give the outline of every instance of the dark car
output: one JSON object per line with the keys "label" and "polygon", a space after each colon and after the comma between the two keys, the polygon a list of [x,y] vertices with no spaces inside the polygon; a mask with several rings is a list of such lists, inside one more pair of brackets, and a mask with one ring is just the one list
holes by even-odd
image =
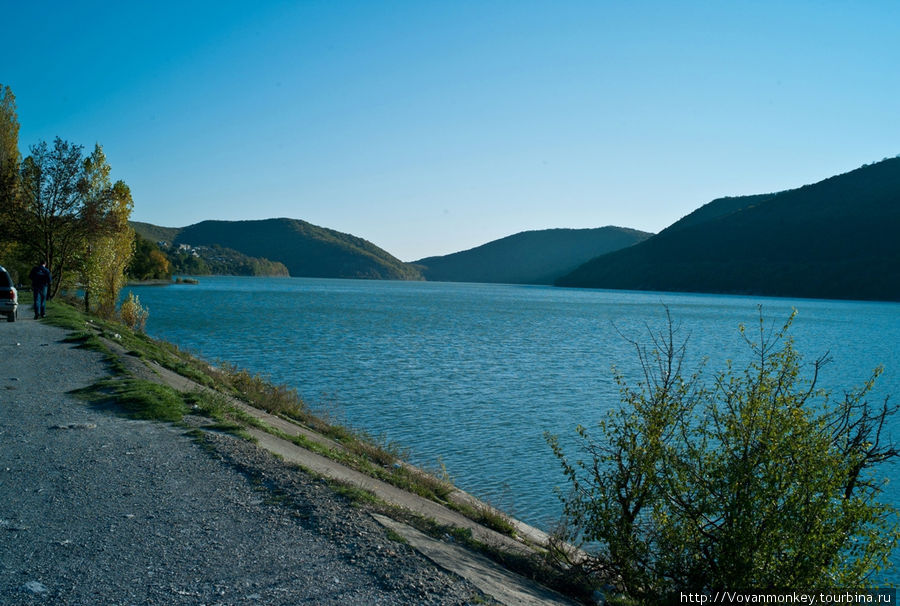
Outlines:
{"label": "dark car", "polygon": [[17,291],[9,274],[6,269],[0,266],[0,314],[6,315],[8,322],[13,322],[17,319],[18,304]]}

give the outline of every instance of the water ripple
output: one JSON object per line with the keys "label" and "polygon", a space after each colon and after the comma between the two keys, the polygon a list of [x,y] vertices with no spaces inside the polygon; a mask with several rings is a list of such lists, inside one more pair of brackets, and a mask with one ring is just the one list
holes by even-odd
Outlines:
{"label": "water ripple", "polygon": [[[553,490],[564,478],[543,437],[545,430],[559,435],[571,447],[574,426],[594,424],[608,407],[619,402],[612,366],[634,381],[639,375],[632,346],[621,335],[643,338],[648,327],[663,327],[665,303],[690,339],[692,365],[708,355],[710,368],[721,368],[725,359],[743,356],[737,325],[757,321],[757,304],[762,301],[767,318],[783,322],[793,306],[801,310],[793,331],[800,351],[812,357],[830,350],[836,359],[824,381],[833,388],[861,382],[878,363],[887,367],[878,389],[900,396],[900,306],[892,304],[577,290],[501,285],[204,277],[197,286],[139,287],[133,289],[151,310],[148,331],[213,359],[223,359],[295,387],[311,405],[349,424],[408,447],[414,462],[435,470],[441,460],[460,486],[501,506],[533,524],[550,528],[562,512]],[[891,501],[900,501],[892,486]]]}

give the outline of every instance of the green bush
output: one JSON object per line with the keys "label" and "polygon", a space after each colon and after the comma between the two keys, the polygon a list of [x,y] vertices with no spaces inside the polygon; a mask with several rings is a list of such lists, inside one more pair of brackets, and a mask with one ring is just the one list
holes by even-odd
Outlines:
{"label": "green bush", "polygon": [[632,341],[645,373],[636,389],[617,376],[623,403],[599,424],[597,440],[583,426],[577,429],[583,451],[576,461],[568,458],[555,437],[547,436],[569,481],[571,492],[562,496],[569,525],[567,538],[591,545],[591,556],[580,564],[602,583],[612,584],[633,603],[660,603],[678,591],[705,592],[732,589],[758,589],[867,587],[874,573],[885,567],[899,536],[895,509],[877,501],[884,485],[874,473],[875,465],[896,457],[899,451],[883,441],[882,428],[897,408],[865,400],[880,369],[863,387],[836,400],[817,387],[819,373],[828,360],[824,356],[805,366],[811,378],[803,378],[803,362],[787,334],[794,314],[780,330],[767,329],[760,313],[759,336],[748,337],[742,325],[740,332],[751,352],[751,361],[743,371],[729,365],[707,382],[701,372],[687,377],[682,368],[686,342],[676,342],[678,330],[669,318],[668,331],[653,336],[650,349]]}
{"label": "green bush", "polygon": [[146,326],[146,322],[149,315],[149,311],[141,305],[139,298],[130,291],[128,297],[121,305],[120,310],[120,316],[123,323],[131,329],[137,332],[143,332]]}

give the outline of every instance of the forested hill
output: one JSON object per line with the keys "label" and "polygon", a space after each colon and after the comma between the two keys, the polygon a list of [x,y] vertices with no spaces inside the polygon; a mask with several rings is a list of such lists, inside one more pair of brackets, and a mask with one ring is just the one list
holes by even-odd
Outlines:
{"label": "forested hill", "polygon": [[660,234],[678,230],[726,216],[735,212],[761,203],[778,194],[760,194],[754,195],[720,198],[708,203],[687,215],[666,228]]}
{"label": "forested hill", "polygon": [[630,246],[647,238],[653,234],[618,227],[605,227],[592,229],[552,229],[523,232],[490,242],[472,249],[443,256],[428,257],[413,263],[420,268],[426,279],[440,281],[483,282],[531,284],[550,284],[588,260],[607,252]]}
{"label": "forested hill", "polygon": [[176,237],[182,228],[175,228],[158,226],[148,223],[133,221],[129,221],[130,226],[142,237],[156,243],[164,241],[169,244],[173,243]]}
{"label": "forested hill", "polygon": [[893,158],[793,190],[759,196],[720,199],[699,209],[654,237],[632,247],[595,258],[556,282],[562,286],[647,290],[709,292],[842,299],[900,300],[900,158]]}
{"label": "forested hill", "polygon": [[174,243],[201,246],[217,245],[236,250],[253,257],[259,257],[283,263],[294,277],[305,277],[396,279],[416,280],[423,278],[417,270],[364,239],[294,219],[279,218],[253,221],[205,221],[180,229],[174,237]]}

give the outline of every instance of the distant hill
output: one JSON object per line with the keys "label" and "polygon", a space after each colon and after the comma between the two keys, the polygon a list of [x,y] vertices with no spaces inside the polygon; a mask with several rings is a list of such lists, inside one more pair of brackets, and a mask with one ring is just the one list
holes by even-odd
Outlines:
{"label": "distant hill", "polygon": [[182,228],[174,228],[157,226],[149,223],[130,221],[129,224],[140,236],[155,243],[163,241],[171,245]]}
{"label": "distant hill", "polygon": [[283,263],[288,269],[291,276],[318,277],[422,280],[418,270],[406,264],[364,239],[318,226],[296,219],[279,218],[253,221],[205,221],[179,229],[172,240],[176,244],[188,244],[194,246],[218,246],[236,250],[246,255]]}
{"label": "distant hill", "polygon": [[893,158],[796,189],[778,193],[717,200],[695,211],[654,237],[632,247],[595,258],[557,281],[560,286],[647,290],[707,292],[838,299],[900,300],[900,158]]}
{"label": "distant hill", "polygon": [[604,227],[592,229],[552,229],[523,232],[490,242],[472,249],[443,256],[428,257],[413,263],[419,267],[427,280],[444,281],[508,283],[529,284],[551,284],[558,278],[573,270],[588,260],[605,253],[630,246],[647,238],[653,234],[618,227]]}

